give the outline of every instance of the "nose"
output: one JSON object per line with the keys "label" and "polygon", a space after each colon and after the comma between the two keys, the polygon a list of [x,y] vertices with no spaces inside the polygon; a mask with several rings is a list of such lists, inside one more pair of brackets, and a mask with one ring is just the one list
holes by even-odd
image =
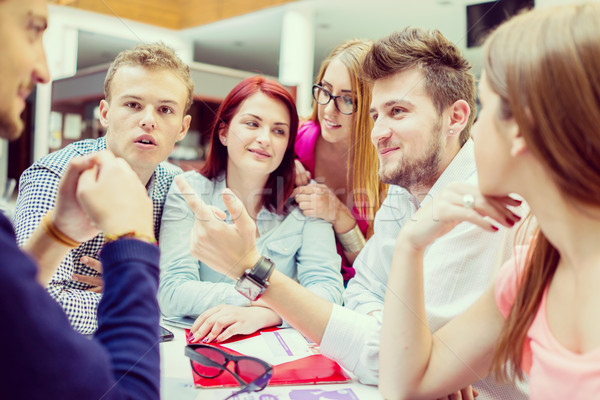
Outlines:
{"label": "nose", "polygon": [[47,63],[46,55],[42,44],[40,44],[38,52],[38,56],[32,73],[32,83],[34,84],[41,83],[45,83],[49,82],[49,71]]}
{"label": "nose", "polygon": [[332,97],[331,97],[329,102],[323,107],[325,107],[325,111],[330,114],[333,113],[337,113],[338,111],[336,106],[335,105],[335,99]]}
{"label": "nose", "polygon": [[151,130],[156,128],[156,120],[154,110],[152,106],[148,105],[142,112],[142,117],[139,123],[140,127],[146,130]]}
{"label": "nose", "polygon": [[371,137],[372,143],[376,145],[380,141],[389,139],[393,133],[390,127],[383,119],[375,121],[373,128],[371,132]]}
{"label": "nose", "polygon": [[256,141],[261,144],[265,145],[269,144],[270,140],[270,128],[266,126],[265,126],[260,129],[257,130],[256,137]]}

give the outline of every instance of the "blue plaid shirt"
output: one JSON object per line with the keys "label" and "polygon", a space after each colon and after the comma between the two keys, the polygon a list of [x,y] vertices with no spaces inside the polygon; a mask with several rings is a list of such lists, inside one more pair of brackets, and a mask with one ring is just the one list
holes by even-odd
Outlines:
{"label": "blue plaid shirt", "polygon": [[[13,221],[19,246],[23,245],[33,232],[42,218],[50,209],[54,208],[59,182],[72,158],[106,149],[106,139],[102,137],[98,139],[82,140],[69,145],[61,150],[47,155],[36,162],[23,173],[20,179],[18,196]],[[72,280],[73,274],[100,276],[98,272],[86,266],[79,261],[83,255],[98,259],[100,251],[104,243],[103,235],[101,234],[70,251],[51,280],[47,288],[49,292],[63,308],[74,328],[84,334],[92,334],[97,328],[97,309],[102,294],[88,291],[92,286]],[[159,164],[147,185],[148,194],[153,199],[153,214],[155,234],[159,238],[160,222],[166,196],[174,176],[182,172],[180,168],[166,162]]]}

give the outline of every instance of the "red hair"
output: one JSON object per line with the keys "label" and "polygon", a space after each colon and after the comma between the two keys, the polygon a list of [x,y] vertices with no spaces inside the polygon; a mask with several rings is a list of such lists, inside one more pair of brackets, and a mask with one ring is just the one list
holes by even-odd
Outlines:
{"label": "red hair", "polygon": [[218,109],[212,126],[209,150],[206,162],[200,173],[209,179],[215,179],[226,170],[228,157],[227,148],[221,142],[219,138],[219,130],[228,126],[244,101],[251,96],[259,92],[284,104],[289,111],[290,121],[290,129],[287,147],[281,163],[270,175],[265,185],[262,196],[262,205],[270,211],[280,214],[284,214],[286,201],[292,193],[294,186],[294,147],[299,121],[294,99],[284,87],[278,83],[260,76],[254,76],[244,80],[231,90]]}

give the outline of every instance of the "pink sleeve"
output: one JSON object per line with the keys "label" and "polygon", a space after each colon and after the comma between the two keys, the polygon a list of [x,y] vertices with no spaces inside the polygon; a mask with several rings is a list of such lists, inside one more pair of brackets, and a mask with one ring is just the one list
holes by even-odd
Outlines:
{"label": "pink sleeve", "polygon": [[317,138],[320,132],[320,127],[312,121],[307,121],[301,125],[298,131],[294,146],[295,153],[302,164],[314,175],[315,161],[315,157],[314,152]]}

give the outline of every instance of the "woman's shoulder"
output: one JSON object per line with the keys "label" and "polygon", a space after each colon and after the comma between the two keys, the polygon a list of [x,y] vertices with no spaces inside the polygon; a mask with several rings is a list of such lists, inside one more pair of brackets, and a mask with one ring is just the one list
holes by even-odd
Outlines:
{"label": "woman's shoulder", "polygon": [[529,245],[520,245],[515,247],[512,257],[504,263],[498,272],[495,283],[495,294],[496,302],[501,313],[506,318],[510,312],[518,291],[521,277],[524,271],[527,260],[529,249]]}
{"label": "woman's shoulder", "polygon": [[317,137],[320,133],[320,126],[315,122],[311,120],[306,120],[308,121],[303,122],[299,128],[296,139],[296,145],[300,144],[298,143],[305,144],[314,143]]}
{"label": "woman's shoulder", "polygon": [[300,161],[312,173],[314,172],[314,153],[317,139],[320,133],[320,128],[318,124],[309,120],[302,124],[298,132],[294,146],[295,153]]}
{"label": "woman's shoulder", "polygon": [[326,229],[332,227],[331,223],[320,218],[316,217],[312,217],[304,215],[300,208],[295,204],[289,206],[287,210],[287,214],[282,218],[282,223],[295,225],[301,230],[307,229],[310,227],[315,227],[311,229],[322,229],[318,226],[324,226]]}
{"label": "woman's shoulder", "polygon": [[213,188],[225,180],[225,176],[226,175],[222,174],[217,177],[210,179],[205,176],[199,172],[194,170],[184,172],[181,176],[184,177],[190,186],[196,190],[196,191],[201,190],[202,193],[206,193],[207,189]]}

